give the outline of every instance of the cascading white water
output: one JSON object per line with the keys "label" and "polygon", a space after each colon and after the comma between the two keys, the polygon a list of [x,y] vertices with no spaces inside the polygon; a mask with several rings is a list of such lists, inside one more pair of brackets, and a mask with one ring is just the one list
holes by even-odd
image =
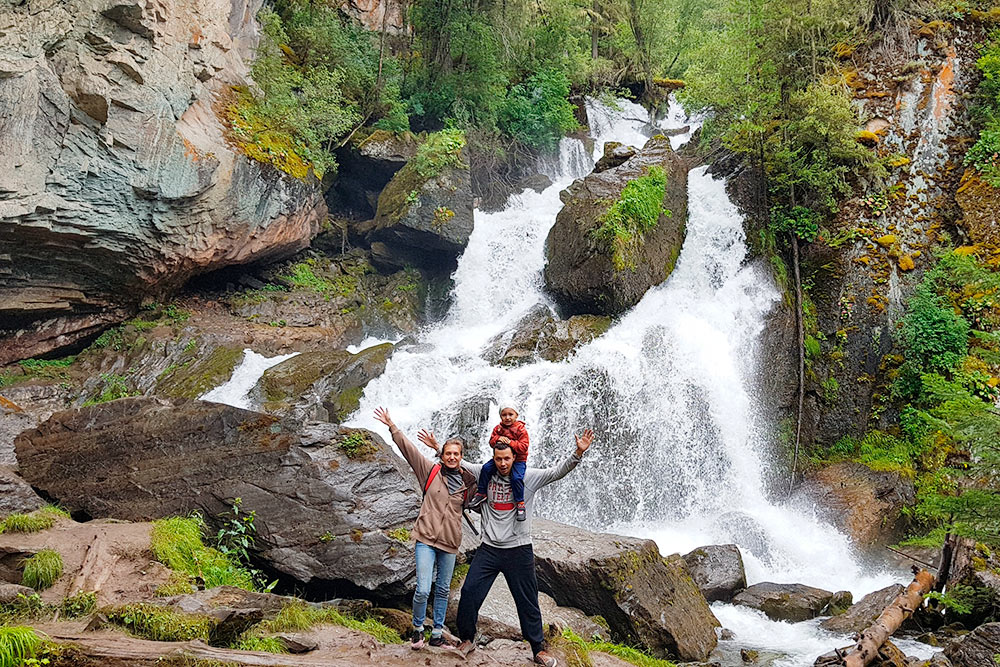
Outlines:
{"label": "cascading white water", "polygon": [[[511,369],[491,366],[480,356],[491,338],[507,330],[534,305],[549,302],[543,291],[544,239],[562,205],[557,194],[583,172],[580,141],[563,140],[562,170],[550,188],[513,197],[503,212],[477,215],[473,235],[456,271],[453,307],[444,321],[422,333],[422,346],[396,351],[382,376],[368,384],[353,423],[378,430],[371,414],[375,406],[386,405],[405,432],[428,427],[447,437],[470,404],[514,404],[527,423],[533,443],[529,465],[550,465],[572,451],[572,434],[592,425],[598,435],[592,452],[579,470],[544,490],[537,507],[542,515],[590,528],[654,538],[664,553],[683,552],[704,544],[734,542],[741,546],[751,582],[766,580],[843,588],[861,596],[896,579],[891,573],[866,574],[856,563],[846,538],[804,509],[772,502],[765,493],[766,439],[750,390],[757,363],[755,348],[767,313],[780,296],[767,273],[747,260],[742,221],[720,181],[713,180],[702,167],[689,173],[689,216],[686,239],[675,271],[665,283],[653,288],[604,335],[581,348],[562,364],[542,361]],[[640,146],[654,129],[642,107],[625,102],[618,111],[588,102],[595,159],[608,139]],[[729,614],[741,624],[761,624],[740,611]],[[808,663],[791,654],[786,665],[812,664]],[[482,436],[497,418],[493,412]]]}
{"label": "cascading white water", "polygon": [[234,370],[230,380],[198,397],[202,400],[226,404],[235,407],[247,409],[254,407],[249,396],[251,390],[266,370],[299,354],[293,353],[271,357],[265,357],[248,348],[244,352],[244,356],[241,362]]}

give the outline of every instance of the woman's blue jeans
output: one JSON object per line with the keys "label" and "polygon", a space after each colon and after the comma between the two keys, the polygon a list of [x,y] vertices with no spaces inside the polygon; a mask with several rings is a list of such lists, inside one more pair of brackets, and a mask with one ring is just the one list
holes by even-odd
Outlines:
{"label": "woman's blue jeans", "polygon": [[450,585],[457,556],[418,541],[415,548],[417,587],[413,597],[413,625],[416,630],[422,628],[426,617],[427,604],[433,581],[434,587],[433,624],[434,633],[440,633],[443,628],[447,609]]}

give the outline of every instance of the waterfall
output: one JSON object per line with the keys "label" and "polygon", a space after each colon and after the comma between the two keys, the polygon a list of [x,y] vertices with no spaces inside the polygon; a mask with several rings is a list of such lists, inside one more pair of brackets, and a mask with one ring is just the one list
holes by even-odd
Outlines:
{"label": "waterfall", "polygon": [[266,370],[292,357],[299,353],[292,353],[268,358],[249,349],[245,349],[243,358],[228,381],[200,396],[200,400],[211,401],[249,410],[254,407],[249,397],[249,393]]}
{"label": "waterfall", "polygon": [[[472,408],[491,405],[488,422],[477,424],[484,456],[486,431],[497,421],[496,404],[514,404],[527,424],[532,440],[529,466],[552,465],[573,451],[573,434],[592,426],[598,436],[587,459],[573,474],[541,491],[536,507],[541,515],[592,529],[653,538],[664,554],[684,552],[705,544],[734,542],[742,548],[749,581],[795,582],[850,590],[858,597],[901,578],[890,572],[865,572],[856,561],[847,538],[812,514],[812,509],[775,502],[765,492],[769,434],[750,388],[761,363],[756,346],[768,313],[780,296],[766,269],[748,260],[741,216],[720,182],[698,167],[689,174],[689,215],[686,238],[675,270],[666,282],[653,288],[604,335],[583,346],[564,363],[540,361],[516,368],[491,367],[480,355],[493,336],[506,331],[532,306],[549,301],[543,290],[544,239],[562,205],[557,194],[578,176],[579,142],[563,140],[562,172],[549,189],[514,196],[502,212],[477,215],[472,237],[455,273],[454,304],[446,319],[422,332],[422,345],[397,351],[382,376],[368,384],[353,423],[378,430],[371,414],[376,406],[387,406],[402,429],[412,434],[424,426],[446,437],[458,431]],[[641,145],[657,127],[638,106],[624,101],[617,110],[590,100],[587,105],[597,158],[605,140]],[[726,605],[727,615],[742,625],[769,623]],[[810,632],[829,641],[829,635],[813,627]]]}

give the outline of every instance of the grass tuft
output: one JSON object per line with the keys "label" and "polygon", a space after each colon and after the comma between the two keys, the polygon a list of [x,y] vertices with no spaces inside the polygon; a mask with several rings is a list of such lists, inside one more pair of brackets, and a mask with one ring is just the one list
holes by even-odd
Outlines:
{"label": "grass tuft", "polygon": [[166,607],[143,603],[137,603],[103,610],[110,622],[123,628],[135,636],[155,641],[186,641],[194,639],[209,640],[209,635],[215,624],[213,620],[205,616],[182,614]]}
{"label": "grass tuft", "polygon": [[598,639],[591,641],[586,641],[567,628],[563,630],[562,638],[568,646],[573,647],[573,654],[580,660],[579,665],[589,665],[589,652],[594,651],[613,655],[639,667],[677,667],[674,662],[653,657],[639,649]]}
{"label": "grass tuft", "polygon": [[8,515],[0,524],[0,533],[32,533],[51,528],[58,518],[69,518],[69,514],[64,510],[54,505],[50,505],[26,514],[16,513]]}
{"label": "grass tuft", "polygon": [[358,619],[343,615],[337,610],[331,607],[313,607],[301,602],[296,601],[285,606],[274,619],[262,622],[258,627],[260,633],[270,633],[304,630],[316,625],[324,623],[336,625],[364,632],[371,635],[384,644],[397,644],[403,642],[396,631],[386,626],[374,618]]}
{"label": "grass tuft", "polygon": [[279,654],[288,652],[281,640],[276,637],[262,637],[247,633],[242,636],[232,647],[238,650],[257,651]]}
{"label": "grass tuft", "polygon": [[81,591],[63,600],[61,607],[62,614],[66,617],[71,618],[76,618],[89,615],[96,609],[97,601],[95,592],[83,592]]}
{"label": "grass tuft", "polygon": [[43,590],[50,587],[63,573],[63,561],[59,552],[51,549],[44,549],[23,561],[24,572],[23,570],[22,584],[37,590]]}
{"label": "grass tuft", "polygon": [[0,627],[0,667],[19,667],[34,656],[41,640],[32,628],[24,626],[16,626],[12,627]]}
{"label": "grass tuft", "polygon": [[218,550],[205,546],[202,540],[204,524],[199,514],[186,517],[173,517],[154,521],[151,539],[151,545],[155,558],[171,569],[202,580],[206,588],[228,585],[248,590],[256,590],[252,574],[246,570]]}

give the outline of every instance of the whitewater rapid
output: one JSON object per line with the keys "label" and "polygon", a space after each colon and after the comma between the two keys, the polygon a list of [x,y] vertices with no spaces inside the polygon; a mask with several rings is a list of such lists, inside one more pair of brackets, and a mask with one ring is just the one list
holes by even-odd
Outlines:
{"label": "whitewater rapid", "polygon": [[[564,363],[539,361],[512,369],[492,366],[481,357],[493,338],[509,330],[526,312],[539,303],[551,306],[542,282],[545,238],[562,205],[558,192],[589,172],[607,140],[641,146],[649,135],[678,121],[674,110],[659,126],[640,106],[623,101],[615,109],[591,101],[587,105],[594,145],[591,152],[576,138],[561,141],[559,165],[548,168],[554,184],[540,193],[529,190],[511,198],[503,212],[477,213],[473,234],[455,272],[452,308],[444,320],[421,331],[419,345],[396,350],[383,375],[369,383],[351,424],[383,432],[371,416],[376,406],[387,406],[404,432],[428,427],[444,437],[469,428],[469,416],[489,408],[489,420],[476,424],[482,455],[488,455],[485,438],[500,404],[517,406],[533,439],[529,465],[551,465],[572,451],[572,434],[592,426],[598,437],[585,462],[572,474],[542,491],[536,505],[540,515],[591,529],[652,538],[664,554],[683,553],[707,543],[737,543],[743,554],[749,581],[800,583],[862,595],[904,578],[899,573],[862,568],[846,537],[814,515],[812,508],[771,499],[765,481],[770,464],[772,426],[763,422],[753,379],[761,371],[758,344],[768,314],[781,297],[765,267],[748,260],[742,218],[725,191],[725,184],[698,167],[688,175],[689,215],[685,241],[674,273],[616,321],[606,334],[583,346]],[[769,647],[787,654],[780,667],[811,664],[817,655],[843,643],[811,624],[774,624],[751,610],[716,604],[716,614],[724,624],[759,638],[776,637]]]}

